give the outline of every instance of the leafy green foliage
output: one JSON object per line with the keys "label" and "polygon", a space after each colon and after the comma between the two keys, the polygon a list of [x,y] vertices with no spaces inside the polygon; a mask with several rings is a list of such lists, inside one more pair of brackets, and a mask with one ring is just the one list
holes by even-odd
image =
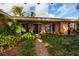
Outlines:
{"label": "leafy green foliage", "polygon": [[[4,49],[16,46],[17,44],[17,42],[19,42],[23,40],[28,40],[33,41],[35,39],[35,35],[32,33],[24,33],[26,34],[13,35],[9,35],[3,36],[5,35],[0,35],[0,47],[4,47],[2,48]],[[28,47],[27,48],[28,50]]]}
{"label": "leafy green foliage", "polygon": [[48,50],[49,51],[51,55],[58,55],[56,56],[60,55],[58,56],[64,55],[62,56],[66,55],[64,56],[68,55],[67,56],[75,55],[79,55],[79,36],[77,35],[71,35],[65,36],[59,35],[61,36],[57,35],[46,35],[48,36],[44,35],[43,34],[42,38],[44,42],[44,44],[48,43],[50,45],[47,46]]}
{"label": "leafy green foliage", "polygon": [[21,33],[22,29],[21,25],[15,20],[14,20],[10,22],[8,22],[8,25],[10,29],[14,34],[19,33]]}
{"label": "leafy green foliage", "polygon": [[4,28],[0,28],[0,34],[3,35],[13,35],[19,33],[20,34],[21,33],[23,28],[16,20],[12,20],[11,22],[10,20]]}
{"label": "leafy green foliage", "polygon": [[23,7],[17,6],[13,6],[12,11],[14,15],[15,16],[20,15],[18,16],[23,16],[24,15],[23,11]]}
{"label": "leafy green foliage", "polygon": [[11,35],[12,33],[12,32],[8,26],[7,26],[3,28],[0,28],[0,34],[3,35]]}
{"label": "leafy green foliage", "polygon": [[[19,38],[16,36],[10,35],[8,36],[0,36],[0,46],[2,46],[6,45],[7,47],[11,47],[15,45],[16,42],[20,40],[20,36]],[[5,47],[4,46],[4,48],[5,48]]]}
{"label": "leafy green foliage", "polygon": [[30,17],[34,17],[35,16],[35,12],[30,12],[29,15]]}
{"label": "leafy green foliage", "polygon": [[27,40],[25,39],[29,40],[33,40],[32,41],[35,39],[35,35],[32,33],[27,33],[23,34],[21,33],[23,29],[21,25],[15,20],[12,20],[8,22],[6,26],[7,27],[1,28],[0,29],[0,52],[2,53],[4,49],[11,47],[12,47],[16,46],[17,42],[18,42],[22,40]]}
{"label": "leafy green foliage", "polygon": [[24,39],[34,40],[35,38],[35,37],[34,33],[26,33],[22,35],[21,38]]}

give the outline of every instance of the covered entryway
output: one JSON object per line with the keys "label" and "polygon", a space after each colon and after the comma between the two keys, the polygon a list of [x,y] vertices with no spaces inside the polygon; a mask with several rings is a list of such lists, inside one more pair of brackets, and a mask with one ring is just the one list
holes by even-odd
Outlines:
{"label": "covered entryway", "polygon": [[37,34],[40,32],[41,32],[41,24],[33,24],[33,32]]}
{"label": "covered entryway", "polygon": [[28,23],[23,23],[21,24],[25,30],[25,32],[29,32],[29,27],[28,29],[29,25]]}

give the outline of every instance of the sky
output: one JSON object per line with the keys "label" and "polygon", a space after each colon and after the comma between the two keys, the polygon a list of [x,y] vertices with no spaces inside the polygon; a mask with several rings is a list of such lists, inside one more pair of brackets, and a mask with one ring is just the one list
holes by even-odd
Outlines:
{"label": "sky", "polygon": [[75,19],[79,18],[79,6],[78,8],[79,4],[77,3],[40,3],[39,5],[35,3],[26,3],[28,4],[20,3],[0,3],[0,9],[2,9],[7,13],[11,15],[13,15],[12,12],[12,8],[15,4],[17,6],[21,6],[25,9],[22,10],[25,12],[25,16],[26,16],[32,11],[34,11],[36,15],[35,17],[44,17],[57,18],[65,18],[70,19],[74,18]]}

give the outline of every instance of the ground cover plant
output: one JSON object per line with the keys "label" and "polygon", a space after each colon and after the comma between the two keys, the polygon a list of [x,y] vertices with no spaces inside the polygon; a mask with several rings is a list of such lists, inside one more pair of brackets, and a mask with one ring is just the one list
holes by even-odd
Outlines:
{"label": "ground cover plant", "polygon": [[21,47],[21,49],[18,55],[23,56],[35,56],[36,54],[36,50],[35,52],[36,49],[35,48],[34,41],[30,40],[27,40]]}
{"label": "ground cover plant", "polygon": [[67,36],[61,35],[52,35],[50,34],[46,35],[48,34],[44,34],[40,36],[42,36],[42,39],[44,44],[47,48],[50,54],[56,56],[78,56],[79,54],[79,36],[77,35],[65,35]]}

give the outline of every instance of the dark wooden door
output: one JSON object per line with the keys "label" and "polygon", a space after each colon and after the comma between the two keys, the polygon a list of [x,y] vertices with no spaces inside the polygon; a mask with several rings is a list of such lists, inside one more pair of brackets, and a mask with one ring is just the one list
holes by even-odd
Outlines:
{"label": "dark wooden door", "polygon": [[37,34],[41,31],[41,27],[40,24],[33,24],[33,32]]}

